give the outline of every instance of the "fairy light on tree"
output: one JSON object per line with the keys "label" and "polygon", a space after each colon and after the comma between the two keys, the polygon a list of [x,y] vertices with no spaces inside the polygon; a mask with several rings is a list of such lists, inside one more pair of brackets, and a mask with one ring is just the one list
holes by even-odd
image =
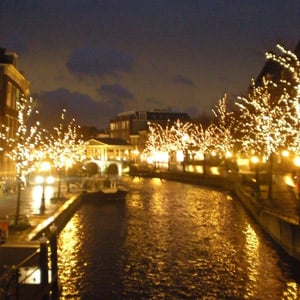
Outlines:
{"label": "fairy light on tree", "polygon": [[277,63],[281,66],[284,71],[281,74],[279,81],[290,94],[292,98],[293,97],[299,99],[300,93],[300,62],[296,54],[289,50],[287,50],[281,45],[277,44],[277,49],[280,51],[281,55],[269,52],[266,53],[266,58],[271,60]]}
{"label": "fairy light on tree", "polygon": [[61,196],[61,175],[62,169],[72,162],[79,162],[83,154],[84,149],[83,144],[84,143],[80,136],[78,135],[77,130],[79,127],[76,123],[75,119],[72,119],[67,125],[65,119],[66,110],[63,108],[60,118],[60,123],[58,127],[54,127],[54,134],[49,135],[48,142],[46,152],[53,163],[58,172],[59,176],[57,197],[60,198]]}
{"label": "fairy light on tree", "polygon": [[183,122],[178,120],[171,126],[167,125],[164,129],[160,124],[154,123],[149,125],[149,132],[144,153],[147,157],[154,157],[154,159],[161,159],[162,153],[170,157],[171,152],[176,154],[177,161],[181,162],[183,166],[183,171],[185,171],[185,165],[190,156],[194,159],[200,151],[203,155],[211,150],[215,149],[216,135],[215,132],[216,128],[215,125],[211,125],[204,130],[202,126],[189,122]]}
{"label": "fairy light on tree", "polygon": [[185,171],[185,167],[187,162],[189,158],[190,153],[189,152],[194,145],[195,143],[193,138],[194,124],[189,122],[182,122],[181,120],[177,120],[170,129],[170,140],[172,147],[177,153],[177,157],[182,163],[183,171]]}
{"label": "fairy light on tree", "polygon": [[212,111],[216,118],[216,122],[215,126],[213,130],[213,135],[216,141],[215,143],[217,152],[221,152],[224,157],[228,156],[234,152],[235,140],[233,136],[234,121],[233,112],[229,112],[227,106],[227,94],[224,94],[223,98],[220,99],[215,107]]}
{"label": "fairy light on tree", "polygon": [[269,162],[269,180],[268,199],[271,200],[272,196],[272,186],[273,158],[274,154],[278,154],[280,150],[285,148],[293,131],[293,125],[291,121],[292,118],[290,105],[290,96],[284,89],[276,104],[273,101],[270,90],[276,88],[276,84],[263,78],[263,84],[260,86],[255,86],[254,80],[252,83],[252,89],[247,98],[245,97],[239,97],[236,104],[239,108],[241,113],[239,126],[237,129],[242,133],[242,137],[240,140],[243,150],[250,154],[257,154],[262,158]]}
{"label": "fairy light on tree", "polygon": [[208,156],[209,154],[214,152],[218,150],[217,128],[215,124],[211,124],[206,128],[202,127],[204,126],[200,124],[196,125],[195,124],[192,133],[192,139],[194,144],[193,148],[194,148],[198,157],[197,159],[199,159],[203,161],[203,174],[206,175],[207,171],[207,164]]}
{"label": "fairy light on tree", "polygon": [[30,123],[30,118],[33,112],[34,103],[32,97],[23,97],[16,103],[17,119],[17,128],[2,127],[1,136],[1,140],[6,143],[5,155],[15,164],[17,189],[17,202],[15,220],[15,225],[18,225],[21,199],[21,181],[29,172],[31,167],[36,163],[39,158],[36,151],[41,142],[41,134],[39,121],[32,125]]}
{"label": "fairy light on tree", "polygon": [[281,45],[277,45],[277,49],[279,50],[281,55],[269,52],[265,54],[267,58],[279,64],[283,70],[282,75],[279,81],[285,88],[286,93],[290,96],[288,102],[286,103],[287,107],[290,125],[288,129],[289,134],[287,148],[293,152],[298,153],[300,152],[300,62],[296,54],[291,51],[287,50]]}
{"label": "fairy light on tree", "polygon": [[162,128],[161,124],[155,123],[149,123],[149,131],[148,138],[146,142],[146,146],[144,151],[144,155],[148,156],[148,160],[152,161],[153,160],[155,164],[160,162],[163,161],[168,160],[168,152],[169,146],[168,148],[169,143],[168,139],[166,137],[166,130]]}
{"label": "fairy light on tree", "polygon": [[243,150],[249,153],[257,153],[267,160],[269,159],[272,154],[277,153],[279,149],[285,146],[291,127],[291,123],[289,121],[289,109],[287,104],[289,100],[289,95],[286,93],[282,94],[277,105],[272,105],[271,100],[272,102],[269,86],[274,84],[273,83],[264,79],[262,86],[255,86],[254,80],[252,83],[252,90],[247,97],[238,97],[239,102],[235,102],[239,108],[241,113],[239,126],[237,130],[244,134],[240,140]]}

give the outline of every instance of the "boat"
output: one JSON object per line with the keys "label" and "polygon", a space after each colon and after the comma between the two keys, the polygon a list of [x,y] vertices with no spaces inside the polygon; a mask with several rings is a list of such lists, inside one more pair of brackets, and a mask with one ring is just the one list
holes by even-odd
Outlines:
{"label": "boat", "polygon": [[108,200],[113,199],[124,199],[128,192],[128,189],[124,184],[119,178],[111,178],[107,177],[103,178],[103,177],[99,178],[99,177],[95,178],[94,176],[94,178],[87,181],[86,181],[84,185],[87,190],[89,194],[100,198],[101,200],[106,199]]}
{"label": "boat", "polygon": [[123,184],[120,182],[108,179],[104,181],[103,185],[97,193],[98,194],[109,199],[114,198],[123,198],[127,195],[128,191],[127,187]]}

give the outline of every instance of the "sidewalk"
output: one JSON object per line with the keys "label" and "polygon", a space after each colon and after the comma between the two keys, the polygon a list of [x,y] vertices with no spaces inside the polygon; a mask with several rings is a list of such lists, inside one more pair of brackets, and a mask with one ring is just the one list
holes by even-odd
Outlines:
{"label": "sidewalk", "polygon": [[[28,218],[30,226],[20,226],[20,228],[14,228],[14,226],[10,226],[8,230],[8,235],[5,244],[20,244],[25,243],[31,240],[36,235],[38,231],[41,231],[54,221],[56,215],[64,204],[75,195],[79,194],[80,190],[73,189],[71,192],[67,193],[66,190],[63,190],[62,195],[63,196],[61,200],[52,201],[53,194],[48,194],[46,200],[46,208],[44,212],[40,212],[40,199],[35,204],[35,200],[32,197],[31,190],[33,189],[29,188],[21,191],[21,199],[20,216],[24,216],[24,215]],[[0,199],[0,219],[5,220],[8,215],[14,216],[16,211],[17,200],[16,199],[18,194],[14,193],[4,194]],[[55,187],[53,190],[55,191]]]}

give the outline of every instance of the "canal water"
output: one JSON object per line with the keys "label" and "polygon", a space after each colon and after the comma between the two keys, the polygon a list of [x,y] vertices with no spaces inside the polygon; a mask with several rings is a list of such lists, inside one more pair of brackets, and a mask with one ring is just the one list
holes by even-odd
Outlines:
{"label": "canal water", "polygon": [[289,262],[245,212],[241,204],[228,193],[204,187],[155,179],[135,178],[129,181],[130,191],[124,202],[106,203],[95,201],[85,202],[59,235],[59,275],[62,291],[62,299],[300,299],[299,275],[295,274]]}

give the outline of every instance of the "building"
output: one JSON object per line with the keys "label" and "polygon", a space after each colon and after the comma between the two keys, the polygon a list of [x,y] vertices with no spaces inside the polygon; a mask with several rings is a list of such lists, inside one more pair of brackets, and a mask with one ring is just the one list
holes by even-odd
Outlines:
{"label": "building", "polygon": [[118,114],[115,118],[110,121],[110,136],[113,138],[121,138],[128,142],[132,145],[135,150],[140,152],[144,150],[146,140],[149,126],[149,123],[155,123],[160,124],[163,128],[168,124],[172,124],[178,120],[185,121],[190,121],[190,117],[185,113],[172,112],[167,110],[155,110],[153,111],[133,111],[125,112]]}
{"label": "building", "polygon": [[119,171],[119,174],[121,174],[124,163],[126,163],[131,159],[130,156],[134,147],[124,140],[119,138],[103,137],[98,138],[93,138],[89,140],[85,143],[86,163],[93,162],[98,165],[98,169],[99,173],[104,173],[107,168],[112,165],[116,165]]}
{"label": "building", "polygon": [[29,97],[29,82],[17,67],[17,54],[8,52],[4,48],[0,48],[0,127],[0,132],[1,136],[0,143],[0,163],[1,177],[15,177],[15,164],[9,160],[5,154],[7,150],[7,144],[5,141],[15,138],[18,125],[18,120],[17,103],[21,101],[23,97]]}
{"label": "building", "polygon": [[[291,96],[295,95],[294,87],[296,83],[293,74],[285,69],[277,62],[269,58],[264,65],[261,71],[258,75],[255,81],[256,86],[261,86],[263,83],[263,79],[271,80],[272,82],[276,83],[276,87],[271,90],[272,100],[274,105],[277,105],[278,99],[282,94],[285,89]],[[292,52],[300,59],[300,41]]]}

